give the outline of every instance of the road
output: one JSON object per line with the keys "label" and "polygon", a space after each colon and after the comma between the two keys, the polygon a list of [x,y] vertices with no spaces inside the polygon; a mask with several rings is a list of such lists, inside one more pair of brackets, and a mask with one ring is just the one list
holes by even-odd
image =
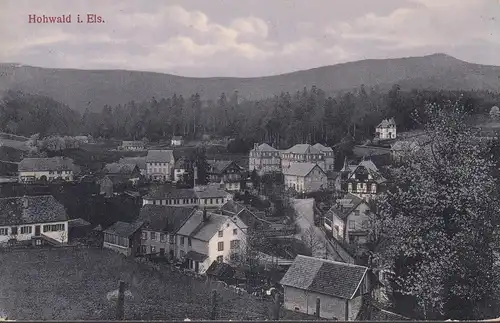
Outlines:
{"label": "road", "polygon": [[313,207],[314,199],[293,199],[293,206],[297,214],[296,223],[299,225],[301,232],[295,235],[296,239],[301,239],[304,233],[311,227],[313,228],[316,235],[316,238],[319,243],[315,244],[316,246],[312,252],[314,257],[324,258],[325,254],[325,246],[327,250],[326,254],[328,259],[337,261],[346,262],[337,251],[335,247],[326,236],[324,231],[320,228],[314,225],[314,211]]}

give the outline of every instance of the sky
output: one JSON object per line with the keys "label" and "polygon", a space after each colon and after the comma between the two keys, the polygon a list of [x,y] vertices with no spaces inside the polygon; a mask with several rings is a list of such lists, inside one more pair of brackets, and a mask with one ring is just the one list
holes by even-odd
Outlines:
{"label": "sky", "polygon": [[[194,77],[228,76],[249,77],[272,75],[357,60],[377,58],[393,58],[444,53],[469,62],[500,66],[500,0],[184,0],[180,1],[170,0],[0,0],[0,62],[11,62],[44,67],[90,69],[122,69],[152,71]],[[64,14],[72,17],[71,24],[45,24],[29,23],[29,15],[59,16]],[[88,13],[101,16],[105,23],[76,23],[78,14],[84,21]]]}

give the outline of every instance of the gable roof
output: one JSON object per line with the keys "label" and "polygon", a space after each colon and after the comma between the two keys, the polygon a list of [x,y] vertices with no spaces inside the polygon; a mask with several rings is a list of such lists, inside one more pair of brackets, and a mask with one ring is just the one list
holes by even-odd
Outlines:
{"label": "gable roof", "polygon": [[50,158],[25,158],[19,163],[18,168],[19,171],[65,171],[74,170],[73,160],[69,158],[57,157]]}
{"label": "gable roof", "polygon": [[313,147],[322,152],[331,152],[334,150],[330,147],[327,147],[319,143],[316,143],[316,144],[311,147]]}
{"label": "gable roof", "polygon": [[5,225],[16,225],[67,221],[68,217],[64,206],[60,203],[51,195],[43,195],[41,196],[28,196],[20,197],[0,198],[0,226]]}
{"label": "gable roof", "polygon": [[208,162],[208,163],[210,167],[210,172],[213,173],[217,174],[221,174],[232,165],[235,165],[238,169],[242,170],[240,166],[236,164],[236,162],[229,160],[213,160]]}
{"label": "gable roof", "polygon": [[141,208],[139,217],[140,221],[144,222],[144,228],[154,231],[161,232],[176,233],[195,211],[197,207],[179,207],[163,205],[155,205],[147,204]]}
{"label": "gable roof", "polygon": [[297,144],[284,151],[284,153],[307,154],[321,154],[321,151],[314,147],[309,144]]}
{"label": "gable roof", "polygon": [[384,178],[378,168],[373,162],[372,160],[368,159],[364,159],[351,171],[348,178],[352,178],[358,169],[363,168],[365,168],[375,181],[379,183],[385,182],[386,179]]}
{"label": "gable roof", "polygon": [[324,259],[298,255],[280,282],[280,285],[292,287],[309,291],[344,299],[352,299],[357,291],[368,270],[367,267],[338,262]]}
{"label": "gable roof", "polygon": [[[341,200],[344,203],[339,203],[333,206],[325,213],[325,217],[330,217],[334,214],[341,219],[344,220],[361,204],[366,202],[361,198],[357,196],[350,193],[346,193]],[[350,201],[350,203],[346,202]]]}
{"label": "gable roof", "polygon": [[264,143],[260,145],[253,149],[252,149],[253,151],[262,152],[277,152],[278,150],[272,147],[266,143]]}
{"label": "gable roof", "polygon": [[208,185],[204,186],[196,186],[193,190],[197,198],[224,198],[228,197],[229,194],[224,190],[219,188],[219,187],[212,185]]}
{"label": "gable roof", "polygon": [[240,220],[249,228],[253,228],[267,226],[264,224],[268,224],[266,221],[260,218],[254,213],[244,206],[237,202],[233,200],[229,200],[222,206],[221,210],[223,215],[230,216],[237,215]]}
{"label": "gable roof", "polygon": [[383,119],[376,128],[385,128],[389,127],[396,126],[396,122],[395,122],[394,118],[389,118],[391,119]]}
{"label": "gable roof", "polygon": [[109,163],[111,164],[106,164],[104,168],[103,167],[103,172],[109,174],[116,174],[131,175],[137,169],[138,171],[138,166],[134,163],[130,164],[120,163]]}
{"label": "gable roof", "polygon": [[124,157],[119,160],[119,163],[128,164],[136,164],[139,169],[144,170],[146,169],[146,157]]}
{"label": "gable roof", "polygon": [[169,162],[174,161],[174,159],[173,150],[148,150],[148,153],[146,157],[146,162]]}
{"label": "gable roof", "polygon": [[149,192],[142,198],[147,199],[186,199],[184,198],[192,199],[197,198],[197,196],[193,189],[181,189],[173,187],[169,185],[157,185],[151,187]]}
{"label": "gable roof", "polygon": [[229,220],[236,224],[241,229],[246,229],[246,225],[236,216],[228,217],[228,216],[207,212],[207,220],[203,222],[203,211],[198,210],[191,216],[179,230],[176,234],[187,236],[203,241],[209,241],[220,229],[225,222]]}
{"label": "gable roof", "polygon": [[290,163],[289,167],[284,167],[282,170],[283,174],[286,175],[299,176],[304,177],[308,175],[313,169],[317,167],[324,173],[324,172],[321,167],[314,163],[306,163],[296,162],[294,163]]}
{"label": "gable roof", "polygon": [[141,228],[143,224],[143,222],[138,222],[130,223],[119,221],[117,221],[112,225],[104,231],[104,233],[113,234],[121,237],[125,237],[127,238],[131,236]]}
{"label": "gable roof", "polygon": [[174,136],[173,135],[172,140],[181,140],[184,138],[181,136]]}
{"label": "gable roof", "polygon": [[225,278],[232,278],[235,272],[235,270],[232,266],[228,264],[223,262],[213,261],[212,263],[206,271],[205,273],[208,275]]}

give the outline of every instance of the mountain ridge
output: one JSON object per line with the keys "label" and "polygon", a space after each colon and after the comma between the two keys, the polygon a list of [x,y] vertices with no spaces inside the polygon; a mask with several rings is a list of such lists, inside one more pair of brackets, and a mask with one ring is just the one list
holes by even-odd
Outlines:
{"label": "mountain ridge", "polygon": [[121,69],[105,70],[89,70],[48,68],[31,66],[18,63],[0,63],[0,91],[15,90],[41,95],[49,96],[73,109],[81,112],[87,108],[97,112],[105,105],[114,106],[132,101],[137,102],[150,99],[168,97],[176,93],[185,97],[198,92],[204,100],[215,100],[224,92],[228,94],[236,90],[243,99],[261,99],[274,96],[282,92],[294,92],[314,85],[330,94],[354,89],[363,84],[367,87],[377,87],[384,90],[397,83],[404,89],[483,90],[498,90],[500,86],[500,67],[470,63],[442,53],[423,56],[383,59],[368,59],[325,66],[275,75],[256,77],[189,77],[157,72],[125,70]]}

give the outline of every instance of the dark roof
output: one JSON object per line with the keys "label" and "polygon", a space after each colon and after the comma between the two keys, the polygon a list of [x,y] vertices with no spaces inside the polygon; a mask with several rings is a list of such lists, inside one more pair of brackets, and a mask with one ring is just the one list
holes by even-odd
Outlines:
{"label": "dark roof", "polygon": [[206,272],[207,275],[215,276],[216,277],[231,278],[234,276],[235,270],[232,266],[226,263],[222,262],[214,261],[209,267]]}
{"label": "dark roof", "polygon": [[172,140],[181,140],[184,138],[181,136],[174,136],[173,135]]}
{"label": "dark roof", "polygon": [[233,164],[241,170],[241,167],[234,162],[235,161],[221,160],[216,160],[218,161],[213,160],[208,162],[210,167],[210,172],[216,174],[221,174],[228,168]]}
{"label": "dark roof", "polygon": [[303,177],[307,176],[313,169],[318,168],[324,173],[323,169],[321,167],[314,163],[306,162],[305,163],[299,162],[292,162],[294,163],[290,163],[288,167],[284,167],[282,171],[284,175],[300,176]]}
{"label": "dark roof", "polygon": [[68,226],[69,228],[76,227],[82,227],[89,226],[92,224],[87,221],[81,218],[76,218],[78,219],[72,219],[68,221]]}
{"label": "dark roof", "polygon": [[44,195],[42,196],[28,196],[20,197],[0,198],[0,226],[5,225],[16,225],[55,222],[67,221],[68,217],[64,206],[60,203],[51,195]]}
{"label": "dark roof", "polygon": [[366,267],[338,262],[300,255],[298,255],[280,282],[281,285],[292,287],[344,299],[352,299],[357,291],[361,283],[367,272],[368,268]]}
{"label": "dark roof", "polygon": [[146,169],[146,157],[124,157],[119,160],[119,163],[128,164],[135,164],[140,169]]}
{"label": "dark roof", "polygon": [[264,224],[263,220],[256,216],[256,214],[251,211],[247,208],[241,204],[233,200],[229,200],[222,206],[221,210],[223,215],[231,216],[236,215],[240,218],[242,222],[250,228],[255,228],[259,224]]}
{"label": "dark roof", "polygon": [[149,150],[147,155],[146,158],[146,162],[164,162],[168,163],[174,160],[173,150]]}
{"label": "dark roof", "polygon": [[149,194],[144,196],[145,199],[172,199],[197,198],[197,196],[193,189],[180,189],[173,187],[170,185],[159,185],[151,187]]}
{"label": "dark roof", "polygon": [[190,165],[188,159],[184,157],[180,157],[175,163],[174,168],[179,169],[188,169]]}
{"label": "dark roof", "polygon": [[19,171],[65,171],[74,170],[73,160],[69,158],[57,157],[50,158],[25,158],[19,163],[18,168]]}
{"label": "dark roof", "polygon": [[104,173],[111,174],[133,174],[133,172],[137,169],[138,169],[137,165],[134,163],[130,164],[120,163],[109,163],[111,164],[106,164],[103,170]]}
{"label": "dark roof", "polygon": [[197,207],[179,207],[163,205],[155,205],[147,204],[141,208],[139,219],[144,223],[144,228],[159,232],[176,233],[195,211]]}
{"label": "dark roof", "polygon": [[340,174],[340,172],[330,170],[326,172],[327,176],[327,179],[332,180],[333,180],[337,179]]}
{"label": "dark roof", "polygon": [[114,234],[115,235],[122,237],[127,237],[127,238],[131,236],[141,228],[143,224],[142,222],[127,223],[125,222],[118,221],[104,231],[104,233]]}
{"label": "dark roof", "polygon": [[268,237],[268,238],[258,241],[255,246],[257,250],[267,255],[283,259],[287,259],[291,260],[295,259],[298,255],[302,255],[311,256],[312,252],[305,242],[295,238],[283,237]]}
{"label": "dark roof", "polygon": [[345,220],[351,212],[357,208],[360,204],[364,202],[364,200],[358,196],[348,193],[341,198],[342,202],[334,205],[329,209],[325,215],[325,217],[330,217],[334,214],[341,219]]}
{"label": "dark roof", "polygon": [[224,190],[212,185],[208,185],[206,186],[198,186],[193,189],[194,192],[197,198],[223,198],[228,197],[229,194],[225,191]]}
{"label": "dark roof", "polygon": [[185,258],[200,262],[203,262],[206,258],[207,260],[208,256],[204,254],[199,253],[195,251],[191,250],[185,256]]}

